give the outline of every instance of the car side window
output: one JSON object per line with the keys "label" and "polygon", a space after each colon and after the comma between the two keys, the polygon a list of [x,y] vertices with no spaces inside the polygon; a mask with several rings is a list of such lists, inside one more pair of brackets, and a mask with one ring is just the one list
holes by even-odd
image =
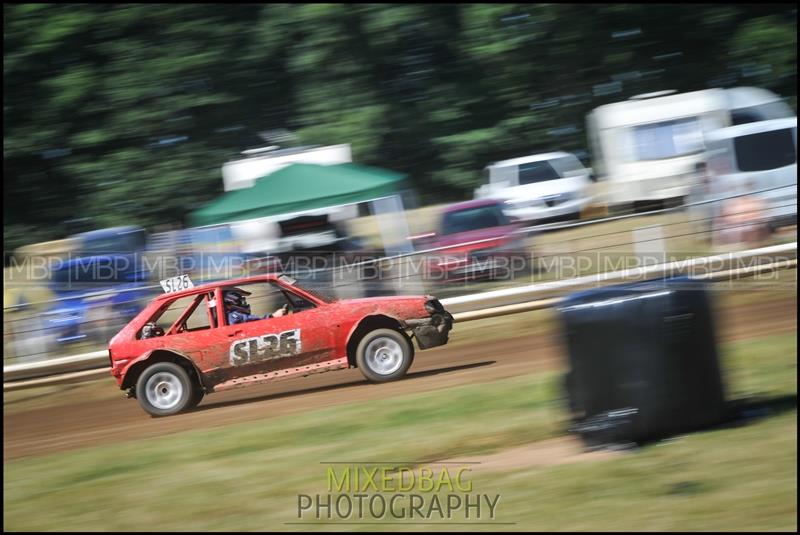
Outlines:
{"label": "car side window", "polygon": [[213,328],[209,321],[208,306],[209,302],[207,296],[203,296],[199,303],[198,302],[194,309],[181,325],[178,326],[178,332],[193,332]]}
{"label": "car side window", "polygon": [[[213,317],[209,321],[209,302],[208,295],[202,294],[182,297],[174,300],[154,314],[139,333],[139,338],[148,338],[162,336],[184,332],[191,332],[205,330],[214,327],[217,319]],[[182,324],[178,326],[174,333],[170,333],[171,327],[184,316]],[[184,315],[191,309],[187,316]]]}
{"label": "car side window", "polygon": [[[247,321],[255,321],[272,317],[296,313],[315,308],[313,303],[272,282],[262,282],[240,285],[236,288],[246,293],[245,298],[248,310],[247,315],[251,318]],[[223,291],[231,291],[231,288]]]}
{"label": "car side window", "polygon": [[286,297],[280,289],[274,285],[267,282],[265,282],[248,285],[240,287],[252,294],[246,298],[252,310],[251,313],[262,318],[267,318],[288,303]]}
{"label": "car side window", "polygon": [[187,307],[193,303],[195,296],[189,296],[172,300],[165,306],[156,312],[148,321],[140,332],[140,338],[147,338],[157,336],[163,336],[177,320]]}

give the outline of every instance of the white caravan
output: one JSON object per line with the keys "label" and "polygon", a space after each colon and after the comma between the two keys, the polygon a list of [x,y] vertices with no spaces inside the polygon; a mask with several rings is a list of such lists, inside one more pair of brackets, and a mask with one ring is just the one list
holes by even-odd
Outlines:
{"label": "white caravan", "polygon": [[598,201],[613,205],[638,201],[659,201],[674,198],[684,198],[689,192],[697,164],[704,160],[704,141],[709,133],[720,128],[753,122],[795,116],[794,112],[775,94],[763,89],[748,87],[727,89],[717,88],[679,94],[669,91],[640,95],[625,101],[597,107],[587,117],[587,130],[593,157],[592,165],[598,180]]}
{"label": "white caravan", "polygon": [[565,218],[576,218],[580,216],[581,210],[591,201],[587,191],[591,183],[591,170],[584,167],[575,155],[565,152],[552,152],[496,162],[486,167],[485,171],[488,176],[488,183],[475,191],[475,198],[491,198],[503,200],[505,204],[504,212],[509,216],[521,221],[533,222]]}

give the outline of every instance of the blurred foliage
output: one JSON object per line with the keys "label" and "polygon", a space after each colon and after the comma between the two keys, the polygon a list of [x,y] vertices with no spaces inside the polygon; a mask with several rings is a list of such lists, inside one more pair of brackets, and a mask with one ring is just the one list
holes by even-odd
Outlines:
{"label": "blurred foliage", "polygon": [[796,7],[789,5],[641,5],[361,4],[355,5],[297,4],[231,5],[131,4],[4,4],[4,225],[7,250],[37,240],[64,237],[66,219],[89,218],[90,226],[173,224],[222,191],[221,165],[244,149],[265,145],[258,132],[288,128],[302,144],[352,143],[355,161],[410,173],[424,201],[468,196],[481,180],[481,170],[492,160],[558,149],[575,151],[587,161],[583,117],[593,107],[644,92],[666,89],[686,91],[718,86],[757,85],[796,99]]}

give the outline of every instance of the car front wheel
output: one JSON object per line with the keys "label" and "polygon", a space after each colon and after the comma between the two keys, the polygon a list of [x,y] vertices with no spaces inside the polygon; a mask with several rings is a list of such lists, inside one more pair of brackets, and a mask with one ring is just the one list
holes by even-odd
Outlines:
{"label": "car front wheel", "polygon": [[357,364],[363,375],[369,380],[375,382],[385,382],[398,379],[405,375],[413,360],[413,349],[409,340],[403,333],[390,329],[378,329],[367,334],[358,345],[356,355]]}
{"label": "car front wheel", "polygon": [[136,396],[142,408],[151,415],[159,417],[172,415],[189,408],[195,399],[194,387],[188,373],[179,365],[167,361],[150,365],[138,378],[136,388]]}

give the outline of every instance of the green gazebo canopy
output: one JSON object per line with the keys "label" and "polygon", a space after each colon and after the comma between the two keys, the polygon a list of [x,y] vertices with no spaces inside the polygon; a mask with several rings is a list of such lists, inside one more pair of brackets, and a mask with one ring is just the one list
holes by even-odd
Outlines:
{"label": "green gazebo canopy", "polygon": [[293,164],[258,179],[252,187],[228,192],[202,208],[189,215],[190,224],[194,226],[211,225],[353,203],[364,202],[396,193],[405,175],[380,169],[348,163],[332,165]]}

